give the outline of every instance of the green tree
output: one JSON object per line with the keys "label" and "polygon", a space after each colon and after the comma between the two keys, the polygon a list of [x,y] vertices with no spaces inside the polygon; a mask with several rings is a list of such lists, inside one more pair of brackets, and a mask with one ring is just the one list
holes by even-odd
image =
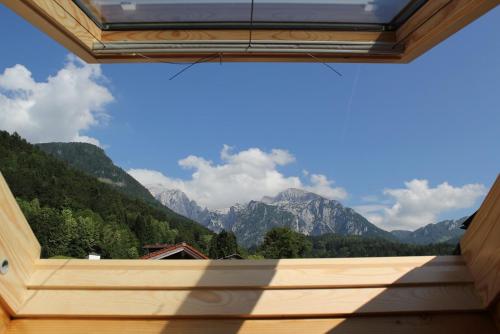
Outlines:
{"label": "green tree", "polygon": [[77,221],[76,234],[75,238],[71,241],[70,246],[70,252],[73,257],[80,258],[86,257],[90,253],[101,253],[101,249],[99,246],[100,234],[102,227],[102,223],[90,216],[84,217],[80,216],[75,220]]}
{"label": "green tree", "polygon": [[408,244],[390,241],[379,238],[370,238],[358,236],[342,236],[335,234],[324,234],[324,235],[309,237],[313,244],[311,255],[313,257],[373,257],[396,256],[444,255],[451,255],[455,247],[453,243],[445,243],[421,245]]}
{"label": "green tree", "polygon": [[[0,131],[0,169],[14,195],[23,202],[22,209],[40,242],[43,257],[60,255],[82,257],[94,249],[101,249],[103,254],[120,254],[121,259],[131,253],[135,258],[136,252],[127,250],[134,248],[140,250],[139,246],[148,241],[169,242],[185,242],[206,251],[206,236],[214,233],[195,222],[179,215],[154,200],[149,202],[139,199],[140,196],[129,196],[101,179],[71,167],[67,163],[47,154],[37,147],[28,143],[17,134],[11,135],[5,131]],[[100,218],[92,222],[87,220],[80,230],[79,213],[88,210],[92,212]],[[111,233],[110,228],[114,229],[126,251],[117,251],[120,243],[113,241],[110,246],[105,242]],[[74,236],[76,220],[76,234],[82,233],[87,236],[81,242]],[[97,246],[95,246],[95,228],[99,234]],[[102,163],[92,166],[100,170]],[[72,240],[68,249],[68,238]],[[73,246],[73,242],[81,243]],[[67,208],[70,212],[63,213]],[[36,203],[29,202],[36,199]]]}
{"label": "green tree", "polygon": [[305,235],[298,233],[288,228],[274,228],[267,232],[263,243],[260,248],[260,253],[266,258],[276,259],[285,258],[299,258],[306,257],[310,252],[312,245],[311,243]]}
{"label": "green tree", "polygon": [[74,219],[70,210],[64,210],[62,211],[46,207],[40,207],[39,200],[35,199],[30,202],[19,200],[18,201],[23,211],[42,247],[42,257],[50,257],[60,255],[70,255],[68,247],[74,233]]}
{"label": "green tree", "polygon": [[209,257],[213,259],[220,259],[234,254],[239,253],[237,241],[236,237],[234,233],[223,230],[217,235],[212,238],[210,243],[209,252]]}
{"label": "green tree", "polygon": [[107,223],[103,228],[101,240],[99,245],[102,250],[102,256],[105,258],[116,258],[121,259],[132,258],[136,258],[140,255],[138,250],[139,246],[137,239],[133,233],[127,228],[116,223]]}
{"label": "green tree", "polygon": [[169,224],[166,222],[159,221],[150,216],[147,216],[144,222],[145,224],[143,231],[144,231],[143,240],[143,244],[166,243],[174,243],[177,235],[177,231],[169,229]]}

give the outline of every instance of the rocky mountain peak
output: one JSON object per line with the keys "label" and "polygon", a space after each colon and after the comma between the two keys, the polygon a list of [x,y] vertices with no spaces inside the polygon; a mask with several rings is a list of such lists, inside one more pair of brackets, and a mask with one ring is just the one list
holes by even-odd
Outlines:
{"label": "rocky mountain peak", "polygon": [[352,209],[343,207],[339,202],[327,199],[317,194],[295,188],[291,188],[281,192],[273,197],[265,197],[260,201],[251,201],[245,204],[235,204],[226,212],[219,212],[203,210],[193,201],[188,199],[182,192],[169,190],[156,194],[156,198],[168,207],[199,222],[214,231],[219,232],[223,229],[234,232],[241,244],[247,247],[260,243],[268,230],[274,227],[288,227],[298,232],[308,235],[319,235],[327,233],[336,233],[342,235],[362,235],[392,239],[392,235],[376,227]]}
{"label": "rocky mountain peak", "polygon": [[450,220],[436,224],[430,224],[414,232],[406,231],[393,231],[392,234],[375,226],[354,210],[343,206],[340,202],[327,199],[317,194],[300,189],[292,188],[283,191],[274,196],[267,196],[258,201],[253,201],[243,204],[235,204],[224,211],[213,211],[201,208],[194,200],[190,200],[181,190],[164,190],[155,194],[157,189],[150,189],[158,200],[171,209],[196,221],[214,231],[219,232],[224,229],[235,233],[243,246],[249,247],[260,243],[268,230],[274,227],[288,227],[305,235],[316,236],[328,233],[334,233],[340,235],[353,235],[384,238],[390,240],[399,240],[410,243],[436,242],[448,240],[453,237],[459,236],[462,232],[459,228],[460,222]]}
{"label": "rocky mountain peak", "polygon": [[150,187],[151,192],[159,202],[176,212],[187,217],[189,217],[194,220],[201,223],[209,217],[210,213],[207,209],[205,209],[200,206],[193,200],[189,199],[187,195],[180,190],[176,189],[166,189],[159,187]]}
{"label": "rocky mountain peak", "polygon": [[169,202],[182,203],[187,203],[191,202],[191,201],[184,192],[181,191],[177,189],[166,189],[168,190],[163,190],[157,193],[157,197],[168,199]]}
{"label": "rocky mountain peak", "polygon": [[269,204],[273,204],[281,202],[299,203],[306,202],[322,198],[320,195],[300,189],[294,188],[289,188],[277,194],[276,196],[272,197],[267,196],[262,199],[262,202]]}

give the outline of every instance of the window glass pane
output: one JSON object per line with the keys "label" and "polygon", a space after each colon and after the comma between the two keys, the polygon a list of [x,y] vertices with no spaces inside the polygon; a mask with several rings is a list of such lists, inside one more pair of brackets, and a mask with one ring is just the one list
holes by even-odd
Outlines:
{"label": "window glass pane", "polygon": [[132,0],[125,1],[115,0],[79,0],[80,3],[91,10],[95,17],[99,19],[101,23],[171,23],[194,22],[248,22],[250,18],[251,5],[249,0],[233,0],[229,1],[219,0],[215,1],[211,0]]}
{"label": "window glass pane", "polygon": [[256,21],[273,22],[303,22],[326,23],[351,23],[374,24],[386,24],[391,22],[393,18],[405,8],[409,1],[393,0],[313,0],[309,1],[299,0],[255,0],[255,11],[254,16]]}
{"label": "window glass pane", "polygon": [[[73,0],[101,23],[105,24],[122,23],[172,23],[235,22],[246,23],[250,22],[251,0]],[[258,23],[340,23],[363,24],[388,24],[412,1],[408,0],[269,0],[255,0],[254,15],[254,21]]]}

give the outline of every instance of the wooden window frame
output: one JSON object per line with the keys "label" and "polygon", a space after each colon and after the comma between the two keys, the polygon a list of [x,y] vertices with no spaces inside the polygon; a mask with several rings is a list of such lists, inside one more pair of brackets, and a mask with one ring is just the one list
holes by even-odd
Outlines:
{"label": "wooden window frame", "polygon": [[103,31],[77,6],[70,0],[0,0],[7,6],[81,58],[90,63],[159,62],[180,62],[213,61],[238,62],[357,62],[380,63],[406,63],[410,62],[484,14],[499,4],[500,0],[430,0],[395,31],[378,32],[362,31],[294,30],[263,30],[259,29],[252,31],[252,45],[248,48],[250,31],[245,29],[208,30],[204,29],[188,30],[147,30],[125,31]]}
{"label": "wooden window frame", "polygon": [[[0,265],[8,260],[8,270],[0,276],[0,334],[43,334],[104,332],[109,333],[265,333],[366,333],[367,329],[382,333],[496,333],[500,325],[500,176],[494,184],[461,242],[462,256],[343,259],[250,260],[230,261],[190,260],[164,261],[129,260],[40,260],[40,246],[0,173]],[[256,47],[244,52],[223,52],[224,61],[298,61],[408,63],[497,5],[497,0],[431,0],[395,32],[257,30],[253,32],[255,43],[322,43],[339,48],[343,45],[368,45],[373,44],[401,46],[401,52],[391,55],[368,52],[339,52],[305,53],[256,52]],[[108,53],[98,49],[100,44],[111,45],[123,43],[209,43],[221,48],[226,43],[246,43],[248,34],[246,30],[175,30],[120,32],[102,31],[69,0],[0,0],[88,63],[177,61],[194,62],[215,52]]]}
{"label": "wooden window frame", "polygon": [[62,260],[40,259],[40,246],[3,178],[0,173],[0,264],[7,259],[10,267],[0,277],[0,334],[39,333],[88,333],[106,329],[106,333],[123,333],[124,322],[130,333],[196,333],[210,329],[209,333],[326,333],[365,333],[367,328],[393,333],[440,333],[452,331],[456,334],[475,333],[496,333],[495,322],[500,323],[500,175],[478,211],[461,242],[463,256],[425,256],[417,257],[266,260],[179,260],[165,261],[143,260]]}

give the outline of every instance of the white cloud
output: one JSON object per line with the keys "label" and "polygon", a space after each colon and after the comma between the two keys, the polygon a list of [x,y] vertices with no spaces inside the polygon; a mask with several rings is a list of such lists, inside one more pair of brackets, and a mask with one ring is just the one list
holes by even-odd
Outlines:
{"label": "white cloud", "polygon": [[99,65],[91,65],[85,64],[73,56],[69,56],[65,66],[53,76],[48,77],[46,81],[40,82],[35,81],[30,71],[24,66],[19,64],[4,70],[0,75],[0,128],[11,132],[15,131],[32,143],[55,141],[81,141],[99,144],[98,140],[81,134],[90,128],[106,121],[109,117],[103,107],[114,99],[112,94],[102,83],[105,78],[102,73]]}
{"label": "white cloud", "polygon": [[304,189],[331,199],[345,199],[347,196],[347,192],[343,188],[337,187],[333,187],[333,181],[328,179],[325,175],[319,174],[310,174],[310,181],[311,185],[303,187]]}
{"label": "white cloud", "polygon": [[348,195],[344,189],[337,187],[333,187],[333,182],[323,175],[315,174],[308,176],[308,182],[304,183],[298,176],[286,176],[277,169],[281,166],[285,166],[295,161],[295,157],[286,150],[274,149],[269,152],[254,148],[233,153],[231,147],[224,145],[220,155],[222,163],[216,164],[201,157],[191,155],[179,161],[179,165],[184,168],[194,170],[189,180],[171,178],[157,171],[142,169],[132,169],[127,172],[155,193],[164,189],[179,189],[203,206],[213,209],[225,209],[236,203],[243,203],[270,195],[274,195],[288,188],[300,188],[312,191],[331,199],[343,199]]}
{"label": "white cloud", "polygon": [[[380,227],[387,228],[386,224],[384,220],[383,212],[387,207],[383,205],[379,204],[368,204],[364,205],[359,205],[352,207],[361,214],[372,223]],[[389,230],[396,229],[394,228],[388,228]]]}
{"label": "white cloud", "polygon": [[415,179],[405,183],[405,188],[395,189],[384,189],[383,194],[392,200],[392,204],[388,205],[379,203],[375,204],[360,205],[354,208],[371,221],[389,230],[400,229],[408,229],[413,230],[427,224],[437,222],[440,214],[455,210],[472,208],[477,202],[482,197],[486,194],[486,188],[480,184],[467,184],[460,187],[455,187],[445,182],[440,184],[433,188],[429,186],[428,180]]}

